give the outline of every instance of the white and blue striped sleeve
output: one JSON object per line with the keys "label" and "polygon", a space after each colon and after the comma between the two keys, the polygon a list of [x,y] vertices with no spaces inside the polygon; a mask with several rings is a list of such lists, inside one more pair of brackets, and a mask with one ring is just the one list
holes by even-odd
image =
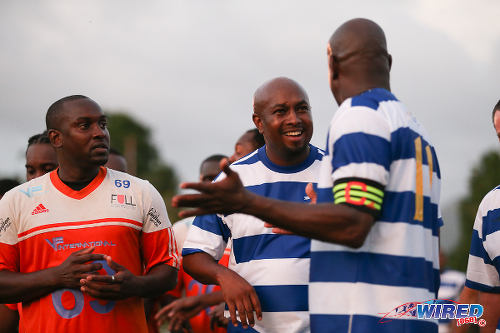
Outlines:
{"label": "white and blue striped sleeve", "polygon": [[363,210],[374,212],[380,212],[384,195],[384,188],[388,182],[391,163],[391,133],[388,122],[379,111],[363,106],[355,106],[343,111],[332,125],[331,129],[329,146],[332,155],[331,162],[334,202],[347,204]]}
{"label": "white and blue striped sleeve", "polygon": [[230,230],[219,215],[213,214],[197,216],[189,230],[188,234],[183,246],[182,255],[185,256],[193,253],[204,252],[208,254],[218,261],[222,258],[229,238],[231,234]]}
{"label": "white and blue striped sleeve", "polygon": [[500,267],[500,207],[498,207],[498,201],[500,198],[500,190],[498,187],[487,194],[479,206],[474,225],[468,262],[466,286],[472,289],[493,293],[500,293],[500,281],[499,277]]}

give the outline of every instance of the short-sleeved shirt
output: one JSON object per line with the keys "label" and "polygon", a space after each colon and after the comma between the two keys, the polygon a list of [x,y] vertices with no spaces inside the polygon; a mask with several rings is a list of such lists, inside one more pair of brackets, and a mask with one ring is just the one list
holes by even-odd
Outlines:
{"label": "short-sleeved shirt", "polygon": [[400,305],[410,302],[421,302],[436,298],[439,282],[439,228],[442,224],[439,209],[440,183],[440,171],[435,151],[425,130],[392,93],[382,88],[375,88],[343,101],[331,122],[327,142],[326,154],[323,160],[318,188],[318,203],[323,202],[346,204],[377,216],[375,222],[362,246],[357,249],[346,246],[313,240],[311,246],[311,268],[309,293],[312,332],[348,332],[352,333],[371,332],[437,332],[437,323],[408,317],[396,318],[390,322],[379,323],[382,317]]}
{"label": "short-sleeved shirt", "polygon": [[[108,254],[116,262],[136,275],[143,275],[157,265],[164,264],[178,268],[179,260],[174,237],[163,200],[154,187],[148,182],[124,173],[100,167],[99,173],[92,182],[80,191],[72,190],[58,178],[57,170],[21,185],[8,192],[0,202],[0,269],[23,273],[30,273],[59,265],[73,252],[86,248],[95,247],[94,253]],[[147,332],[142,298],[134,297],[116,301],[97,300],[75,289],[61,289],[34,301],[22,304],[21,323],[26,332],[73,332],[80,331],[105,332],[120,331]],[[103,260],[101,274],[114,274],[113,270]]]}
{"label": "short-sleeved shirt", "polygon": [[[489,293],[500,293],[500,278],[499,280],[500,267],[500,186],[497,186],[485,196],[479,206],[474,224],[468,263],[465,286],[469,288]],[[500,320],[496,332],[500,333]]]}
{"label": "short-sleeved shirt", "polygon": [[[228,268],[236,272],[253,286],[259,298],[263,313],[261,321],[256,321],[255,326],[246,330],[228,325],[228,332],[240,331],[245,332],[309,332],[308,303],[308,290],[310,251],[310,239],[301,236],[274,234],[270,228],[264,227],[264,221],[249,215],[236,213],[225,216],[221,215],[212,215],[198,216],[190,229],[183,248],[183,256],[202,251],[219,260],[222,256],[230,237],[232,241],[232,250]],[[316,185],[319,172],[319,167],[323,152],[319,149],[311,145],[309,155],[305,161],[298,165],[286,167],[276,165],[270,161],[266,154],[265,146],[231,165],[231,169],[238,173],[245,188],[257,194],[271,198],[296,202],[311,202],[304,191],[308,182]],[[223,175],[215,181],[222,179]]]}

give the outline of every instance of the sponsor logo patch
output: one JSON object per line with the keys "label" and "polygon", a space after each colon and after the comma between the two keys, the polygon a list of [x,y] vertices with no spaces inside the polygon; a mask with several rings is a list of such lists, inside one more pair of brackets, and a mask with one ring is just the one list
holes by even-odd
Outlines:
{"label": "sponsor logo patch", "polygon": [[132,195],[118,194],[111,194],[111,206],[115,207],[119,207],[130,208],[135,209],[136,207],[133,196]]}
{"label": "sponsor logo patch", "polygon": [[155,208],[151,208],[148,212],[147,214],[149,217],[150,222],[151,222],[157,227],[159,227],[161,224],[160,215],[156,209]]}
{"label": "sponsor logo patch", "polygon": [[11,225],[12,223],[9,217],[8,217],[4,219],[0,218],[0,234],[1,234],[7,230]]}
{"label": "sponsor logo patch", "polygon": [[98,240],[86,241],[70,243],[65,243],[63,237],[53,237],[51,240],[47,239],[44,240],[52,247],[54,251],[58,251],[70,249],[79,249],[93,247],[100,247],[117,246],[112,241],[104,240]]}
{"label": "sponsor logo patch", "polygon": [[49,212],[49,208],[48,210],[44,205],[40,203],[31,213],[31,215],[35,215],[43,213]]}
{"label": "sponsor logo patch", "polygon": [[31,197],[36,196],[34,195],[39,194],[43,192],[43,189],[41,185],[40,186],[36,186],[30,187],[25,190],[21,189],[18,190],[26,195],[26,196]]}

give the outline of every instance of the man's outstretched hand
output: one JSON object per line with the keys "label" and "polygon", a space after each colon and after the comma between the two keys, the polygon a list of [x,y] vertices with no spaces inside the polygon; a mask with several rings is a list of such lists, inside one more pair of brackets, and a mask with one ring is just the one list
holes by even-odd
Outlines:
{"label": "man's outstretched hand", "polygon": [[182,183],[180,187],[184,189],[191,189],[196,190],[201,193],[178,195],[172,198],[172,206],[177,207],[195,207],[195,209],[186,210],[179,213],[179,217],[184,217],[218,213],[227,214],[235,212],[241,212],[248,204],[252,196],[243,186],[238,174],[230,169],[228,159],[222,159],[220,163],[220,168],[225,173],[226,177],[220,181],[213,183],[200,182],[196,183]]}

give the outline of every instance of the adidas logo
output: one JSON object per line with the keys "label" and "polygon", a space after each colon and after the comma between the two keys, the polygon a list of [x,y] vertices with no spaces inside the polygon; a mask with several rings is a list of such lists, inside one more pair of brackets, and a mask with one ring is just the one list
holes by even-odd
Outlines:
{"label": "adidas logo", "polygon": [[45,208],[43,204],[39,204],[31,213],[31,215],[35,215],[37,214],[49,212],[50,211],[46,208]]}

